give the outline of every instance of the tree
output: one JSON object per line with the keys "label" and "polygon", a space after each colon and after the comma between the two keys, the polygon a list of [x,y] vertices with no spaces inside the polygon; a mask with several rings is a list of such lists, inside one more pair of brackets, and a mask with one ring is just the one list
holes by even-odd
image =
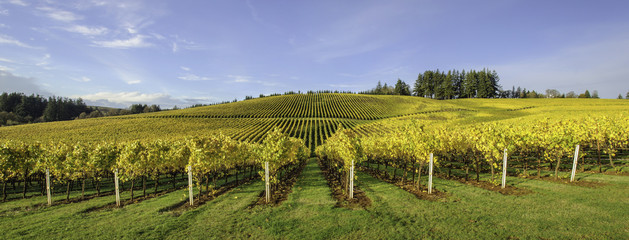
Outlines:
{"label": "tree", "polygon": [[446,74],[445,79],[442,83],[443,87],[443,95],[444,99],[453,99],[455,96],[455,88],[456,86],[454,80],[455,73],[454,75],[452,71],[449,71],[447,75]]}
{"label": "tree", "polygon": [[413,91],[413,95],[421,97],[424,97],[424,89],[422,83],[423,85],[424,78],[422,74],[420,73],[417,78],[414,85]]}
{"label": "tree", "polygon": [[557,98],[561,96],[561,94],[558,90],[554,89],[547,89],[546,92],[546,97],[549,98]]}
{"label": "tree", "polygon": [[398,79],[398,80],[396,83],[394,93],[397,95],[411,95],[409,85],[400,79]]}
{"label": "tree", "polygon": [[133,104],[132,106],[131,104],[130,110],[132,113],[133,114],[143,113],[145,108],[147,108],[147,105],[137,104]]}
{"label": "tree", "polygon": [[626,94],[625,99],[629,99],[629,90]]}
{"label": "tree", "polygon": [[594,98],[598,99],[599,98],[598,91],[596,90],[594,90],[591,97]]}
{"label": "tree", "polygon": [[620,93],[617,98],[618,99],[623,99],[622,95]]}
{"label": "tree", "polygon": [[381,82],[382,81],[378,81],[377,85],[374,92],[376,94],[382,94],[382,90],[383,88]]}
{"label": "tree", "polygon": [[465,76],[464,81],[463,79],[464,91],[464,97],[467,98],[475,98],[477,95],[477,82],[476,73],[474,70],[470,70]]}
{"label": "tree", "polygon": [[565,96],[567,98],[576,98],[579,96],[573,91],[568,92]]}

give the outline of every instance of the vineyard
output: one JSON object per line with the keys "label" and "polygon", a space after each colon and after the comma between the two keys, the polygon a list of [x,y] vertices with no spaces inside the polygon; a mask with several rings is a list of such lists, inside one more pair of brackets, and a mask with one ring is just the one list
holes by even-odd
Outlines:
{"label": "vineyard", "polygon": [[[490,209],[504,201],[516,204],[528,203],[533,210],[531,219],[525,220],[529,232],[502,230],[492,234],[506,237],[597,238],[592,233],[608,232],[610,238],[623,238],[629,233],[619,225],[569,232],[560,229],[586,228],[582,224],[549,226],[550,232],[544,232],[531,224],[545,219],[546,203],[556,208],[566,203],[547,195],[557,193],[580,202],[570,201],[570,205],[587,205],[587,209],[606,211],[618,206],[613,216],[601,215],[599,221],[628,222],[627,193],[629,165],[629,102],[621,100],[541,99],[467,99],[440,101],[407,96],[331,94],[297,94],[261,98],[226,104],[135,115],[4,127],[0,128],[0,178],[4,200],[0,205],[0,217],[29,223],[29,215],[53,210],[58,215],[83,216],[95,221],[109,214],[149,215],[166,222],[165,229],[131,233],[119,232],[116,237],[191,237],[204,231],[202,225],[194,226],[202,214],[235,228],[233,221],[239,219],[259,230],[241,229],[241,233],[231,232],[218,222],[205,226],[217,236],[247,238],[272,238],[283,233],[296,237],[304,237],[288,227],[298,228],[299,222],[317,223],[324,227],[338,218],[356,227],[352,236],[336,231],[326,237],[363,238],[376,235],[403,238],[422,236],[447,238],[463,234],[484,238],[487,232],[443,231],[454,224],[472,225],[480,222],[484,231],[494,226],[504,227],[518,225],[512,222],[502,225],[494,220],[514,218],[514,213]],[[386,229],[397,225],[416,226],[415,218],[426,213],[434,215],[417,220],[425,225],[417,230],[396,230],[394,235]],[[555,212],[570,222],[593,212]],[[602,190],[615,193],[601,198],[580,198],[579,190],[595,195]],[[137,221],[150,223],[132,226],[136,228],[158,228],[152,220],[136,217]],[[443,214],[438,211],[451,213],[456,222],[435,223]],[[369,219],[380,221],[385,225],[368,230]],[[312,214],[321,214],[325,223],[320,222]],[[186,227],[176,224],[179,220],[192,225]],[[274,211],[285,212],[287,216],[278,217]],[[469,208],[485,209],[489,212],[477,212]],[[527,208],[514,208],[520,214]],[[303,232],[320,232],[315,229],[308,229]],[[395,209],[410,209],[406,213]]]}

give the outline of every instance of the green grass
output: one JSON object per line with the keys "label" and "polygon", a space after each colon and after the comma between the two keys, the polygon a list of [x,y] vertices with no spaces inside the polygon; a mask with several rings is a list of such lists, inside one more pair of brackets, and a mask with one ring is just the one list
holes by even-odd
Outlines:
{"label": "green grass", "polygon": [[[187,190],[181,190],[121,208],[83,213],[87,209],[113,202],[113,196],[101,197],[78,203],[66,204],[29,211],[24,209],[0,213],[0,239],[26,238],[103,239],[189,238],[218,239],[233,238],[278,239],[405,239],[414,238],[463,239],[545,238],[550,239],[629,239],[629,178],[625,176],[615,176],[587,173],[581,173],[577,176],[585,180],[609,183],[596,189],[521,178],[509,178],[509,183],[517,187],[530,189],[534,193],[522,196],[508,196],[452,181],[434,178],[435,188],[450,194],[444,202],[433,202],[421,200],[393,185],[378,180],[359,172],[357,186],[364,190],[372,202],[372,206],[364,210],[337,208],[315,159],[311,159],[286,202],[277,207],[258,206],[251,208],[251,204],[263,190],[263,183],[259,181],[239,187],[197,208],[178,214],[158,211],[185,199]],[[33,198],[0,203],[0,210],[10,209],[17,204],[44,199]]]}

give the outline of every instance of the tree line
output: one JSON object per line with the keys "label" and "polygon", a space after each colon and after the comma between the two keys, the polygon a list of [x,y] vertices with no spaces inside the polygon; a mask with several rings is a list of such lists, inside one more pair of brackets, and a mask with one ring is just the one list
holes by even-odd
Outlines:
{"label": "tree line", "polygon": [[406,83],[399,78],[394,86],[383,85],[380,81],[375,88],[365,91],[359,93],[364,94],[387,95],[410,95],[436,99],[476,98],[494,98],[499,97],[501,88],[498,83],[500,79],[496,71],[485,69],[479,71],[475,70],[466,71],[464,70],[450,70],[446,72],[438,70],[428,70],[419,74],[412,88]]}
{"label": "tree line", "polygon": [[87,106],[81,98],[75,99],[53,96],[48,98],[38,95],[26,95],[23,93],[7,93],[5,92],[0,95],[0,126],[14,125],[28,123],[47,122],[89,118],[134,114],[140,113],[162,111],[158,105],[134,104],[128,109],[122,109],[95,107]]}

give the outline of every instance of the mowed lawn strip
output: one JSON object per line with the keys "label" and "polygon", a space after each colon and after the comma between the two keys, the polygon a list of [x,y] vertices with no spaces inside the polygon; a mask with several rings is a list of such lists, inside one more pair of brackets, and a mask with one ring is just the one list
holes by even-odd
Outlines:
{"label": "mowed lawn strip", "polygon": [[[364,173],[357,173],[358,179],[356,183],[372,201],[372,206],[366,209],[355,210],[337,208],[315,159],[311,159],[286,201],[277,207],[261,206],[249,207],[264,189],[264,183],[258,180],[236,188],[197,208],[178,214],[158,211],[186,199],[187,190],[180,190],[117,209],[83,212],[90,208],[105,205],[113,201],[113,196],[100,197],[77,203],[66,204],[29,211],[18,210],[0,217],[0,239],[26,238],[33,239],[55,238],[74,239],[153,239],[157,238],[176,239],[188,238],[217,239],[233,238],[276,239],[405,239],[427,238],[450,239],[474,238],[479,239],[528,238],[571,239],[629,239],[628,225],[629,219],[629,177],[598,174],[579,175],[583,180],[604,182],[609,184],[598,187],[584,187],[533,179],[509,178],[509,183],[519,188],[530,189],[533,193],[521,196],[509,196],[453,181],[434,177],[434,187],[451,195],[442,202],[421,200],[396,186],[376,179]],[[426,185],[427,179],[424,175],[421,182]]]}

